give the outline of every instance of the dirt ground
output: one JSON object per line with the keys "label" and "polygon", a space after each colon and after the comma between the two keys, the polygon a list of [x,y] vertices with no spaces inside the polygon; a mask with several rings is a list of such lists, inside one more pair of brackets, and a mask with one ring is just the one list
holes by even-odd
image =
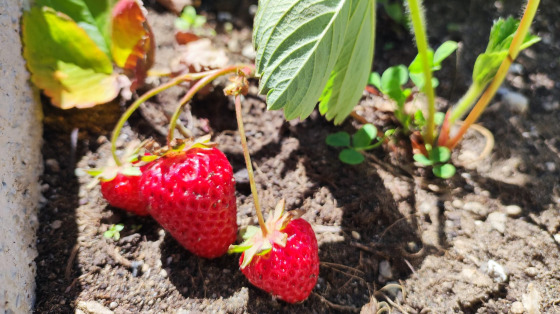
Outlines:
{"label": "dirt ground", "polygon": [[[238,255],[228,255],[212,260],[198,258],[181,247],[150,218],[134,216],[106,204],[98,187],[87,187],[90,178],[75,169],[103,166],[110,157],[110,133],[126,103],[121,101],[86,110],[57,110],[45,103],[43,196],[38,234],[36,313],[111,313],[164,313],[214,312],[241,313],[322,313],[355,312],[374,313],[383,306],[399,313],[560,313],[560,88],[560,7],[552,0],[544,1],[533,28],[543,40],[522,54],[504,86],[529,98],[527,111],[508,104],[506,97],[498,97],[483,115],[479,123],[492,132],[496,143],[490,154],[480,161],[467,163],[482,152],[487,139],[473,130],[452,157],[459,172],[450,180],[436,179],[428,170],[414,167],[403,139],[368,154],[366,163],[352,167],[339,162],[337,150],[323,144],[326,135],[341,130],[352,132],[360,125],[351,118],[337,128],[315,112],[306,120],[285,122],[281,111],[267,111],[263,96],[256,95],[255,81],[243,103],[243,113],[260,196],[265,208],[272,208],[281,197],[287,199],[287,209],[301,209],[317,234],[321,264],[320,276],[312,295],[301,304],[289,305],[251,286],[238,269]],[[457,58],[450,58],[439,73],[441,106],[458,99],[467,86],[476,54],[484,50],[492,19],[521,12],[521,1],[425,1],[432,47],[450,39],[462,42]],[[237,182],[238,226],[257,224],[231,102],[218,87],[189,104],[180,120],[195,136],[211,132],[232,164]],[[203,10],[219,31],[228,20],[234,27],[233,33],[221,32],[213,38],[214,46],[224,50],[230,61],[250,62],[250,18],[248,0],[226,8],[217,2],[203,1]],[[134,114],[119,140],[119,147],[132,140],[153,137],[163,143],[170,111],[187,89],[179,86],[155,97]],[[383,71],[387,66],[410,62],[416,53],[407,29],[391,20],[380,8],[374,70]],[[158,44],[157,68],[164,69],[179,52],[173,38],[173,16],[151,1],[146,1]],[[377,109],[387,103],[377,96],[365,94],[357,111],[380,128],[391,127],[391,114]],[[117,222],[125,225],[118,242],[104,238],[102,233]]]}

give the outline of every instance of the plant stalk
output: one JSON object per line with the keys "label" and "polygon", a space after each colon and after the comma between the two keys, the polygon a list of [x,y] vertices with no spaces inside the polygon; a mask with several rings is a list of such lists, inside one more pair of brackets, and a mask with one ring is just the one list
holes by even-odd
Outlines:
{"label": "plant stalk", "polygon": [[171,118],[168,132],[167,141],[167,145],[173,140],[175,127],[180,114],[185,104],[189,102],[194,96],[194,95],[208,84],[218,77],[234,72],[240,71],[244,68],[248,67],[252,67],[252,65],[247,65],[243,64],[243,65],[230,66],[222,69],[209,72],[205,72],[208,74],[190,88],[186,95],[180,100],[179,104],[176,109]]}
{"label": "plant stalk", "polygon": [[131,115],[137,110],[142,103],[161,92],[179,84],[185,81],[192,80],[196,80],[201,78],[214,71],[209,71],[207,72],[196,73],[194,74],[190,73],[179,76],[168,82],[164,84],[154,88],[148,91],[141,96],[123,113],[113,131],[111,141],[111,152],[114,160],[117,166],[121,166],[122,164],[116,153],[116,143],[122,129],[122,128]]}
{"label": "plant stalk", "polygon": [[258,219],[259,224],[262,232],[264,238],[268,234],[268,230],[265,223],[259,201],[255,182],[253,169],[250,156],[243,124],[241,106],[241,96],[236,94],[235,99],[235,105],[236,117],[241,140],[242,147],[248,173],[249,180]]}
{"label": "plant stalk", "polygon": [[510,66],[517,57],[520,51],[520,48],[529,31],[530,26],[537,11],[540,0],[528,0],[528,2],[523,16],[509,49],[508,55],[503,61],[490,85],[482,95],[475,106],[467,117],[456,135],[445,144],[449,149],[453,149],[463,137],[468,129],[479,117],[492,99],[503,82],[508,72]]}
{"label": "plant stalk", "polygon": [[432,83],[432,70],[429,64],[428,55],[428,46],[423,13],[421,6],[421,0],[408,0],[408,4],[416,42],[420,59],[422,63],[422,68],[425,81],[424,91],[428,101],[428,108],[427,127],[424,135],[425,143],[429,144],[433,144],[434,138],[435,123],[434,119],[435,113],[435,94]]}
{"label": "plant stalk", "polygon": [[449,119],[449,123],[452,124],[458,119],[459,119],[464,115],[466,111],[470,109],[477,99],[482,93],[484,89],[484,87],[473,83],[451,111]]}

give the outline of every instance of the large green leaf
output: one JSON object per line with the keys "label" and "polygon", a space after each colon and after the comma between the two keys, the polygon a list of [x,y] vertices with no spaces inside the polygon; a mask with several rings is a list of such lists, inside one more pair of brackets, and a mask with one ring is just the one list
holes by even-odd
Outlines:
{"label": "large green leaf", "polygon": [[373,60],[375,28],[375,1],[367,0],[352,0],[351,5],[351,13],[349,23],[346,32],[343,48],[341,52],[321,97],[319,109],[322,114],[326,114],[327,119],[335,119],[335,124],[339,124],[347,117],[358,102],[362,95],[363,89],[367,83],[371,69],[371,64]]}
{"label": "large green leaf", "polygon": [[328,80],[342,49],[350,15],[351,0],[261,0],[255,20],[253,39],[256,51],[256,72],[261,77],[260,92],[267,94],[268,109],[283,109],[287,120],[298,117],[305,118],[312,112]]}
{"label": "large green leaf", "polygon": [[38,6],[47,6],[59,12],[66,14],[71,18],[82,28],[104,53],[110,56],[110,38],[109,33],[111,8],[115,0],[36,0],[35,3]]}
{"label": "large green leaf", "polygon": [[71,18],[48,7],[34,7],[29,11],[24,13],[23,26],[24,56],[31,74],[31,79],[33,83],[43,90],[46,95],[50,97],[53,104],[64,109],[75,107],[88,107],[110,101],[118,95],[119,85],[110,59],[96,44],[83,29],[78,26]]}

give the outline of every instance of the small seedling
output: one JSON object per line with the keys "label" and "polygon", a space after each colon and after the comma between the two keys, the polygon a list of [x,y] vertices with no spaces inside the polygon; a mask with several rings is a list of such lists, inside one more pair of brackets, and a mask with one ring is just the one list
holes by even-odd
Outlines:
{"label": "small seedling", "polygon": [[438,177],[445,179],[452,177],[456,173],[456,168],[451,164],[447,163],[451,156],[451,152],[449,148],[440,146],[432,147],[428,144],[425,145],[428,153],[427,157],[423,154],[414,154],[413,159],[419,163],[424,166],[433,166],[432,170],[434,174]]}
{"label": "small seedling", "polygon": [[201,15],[197,15],[195,7],[190,6],[186,6],[179,17],[175,21],[175,27],[180,30],[185,31],[192,31],[200,28],[207,22],[206,17]]}
{"label": "small seedling", "polygon": [[346,147],[339,154],[339,159],[346,164],[355,165],[362,163],[365,159],[361,152],[379,147],[387,137],[391,136],[394,132],[394,129],[387,130],[382,137],[378,136],[378,130],[373,124],[366,124],[354,134],[352,138],[347,132],[337,132],[326,137],[326,144],[335,147]]}
{"label": "small seedling", "polygon": [[118,241],[120,238],[120,230],[121,232],[124,228],[124,225],[122,224],[113,224],[108,230],[103,233],[103,236],[108,239],[113,239],[114,241]]}

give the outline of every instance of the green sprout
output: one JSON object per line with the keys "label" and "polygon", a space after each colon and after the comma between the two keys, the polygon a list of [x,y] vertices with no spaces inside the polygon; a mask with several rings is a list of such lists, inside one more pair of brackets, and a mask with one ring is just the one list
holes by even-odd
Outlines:
{"label": "green sprout", "polygon": [[181,14],[175,21],[175,27],[180,30],[187,31],[200,28],[206,23],[206,17],[201,15],[197,15],[196,10],[193,6],[188,6],[183,9]]}
{"label": "green sprout", "polygon": [[121,232],[124,228],[124,225],[122,224],[112,224],[109,229],[103,233],[103,236],[108,239],[112,239],[111,238],[115,241],[118,241],[120,238],[120,230]]}
{"label": "green sprout", "polygon": [[345,147],[339,154],[339,159],[346,164],[355,165],[362,163],[365,159],[361,152],[373,149],[379,147],[387,137],[391,136],[394,132],[394,129],[387,130],[382,137],[378,136],[378,130],[373,124],[364,124],[352,137],[346,132],[342,131],[328,135],[325,141],[327,145],[335,147]]}
{"label": "green sprout", "polygon": [[447,163],[451,156],[451,152],[448,147],[440,146],[432,147],[428,144],[425,145],[428,153],[428,157],[422,154],[416,154],[413,156],[414,160],[424,166],[433,166],[432,171],[437,177],[445,179],[450,178],[456,173],[456,169],[451,163]]}

